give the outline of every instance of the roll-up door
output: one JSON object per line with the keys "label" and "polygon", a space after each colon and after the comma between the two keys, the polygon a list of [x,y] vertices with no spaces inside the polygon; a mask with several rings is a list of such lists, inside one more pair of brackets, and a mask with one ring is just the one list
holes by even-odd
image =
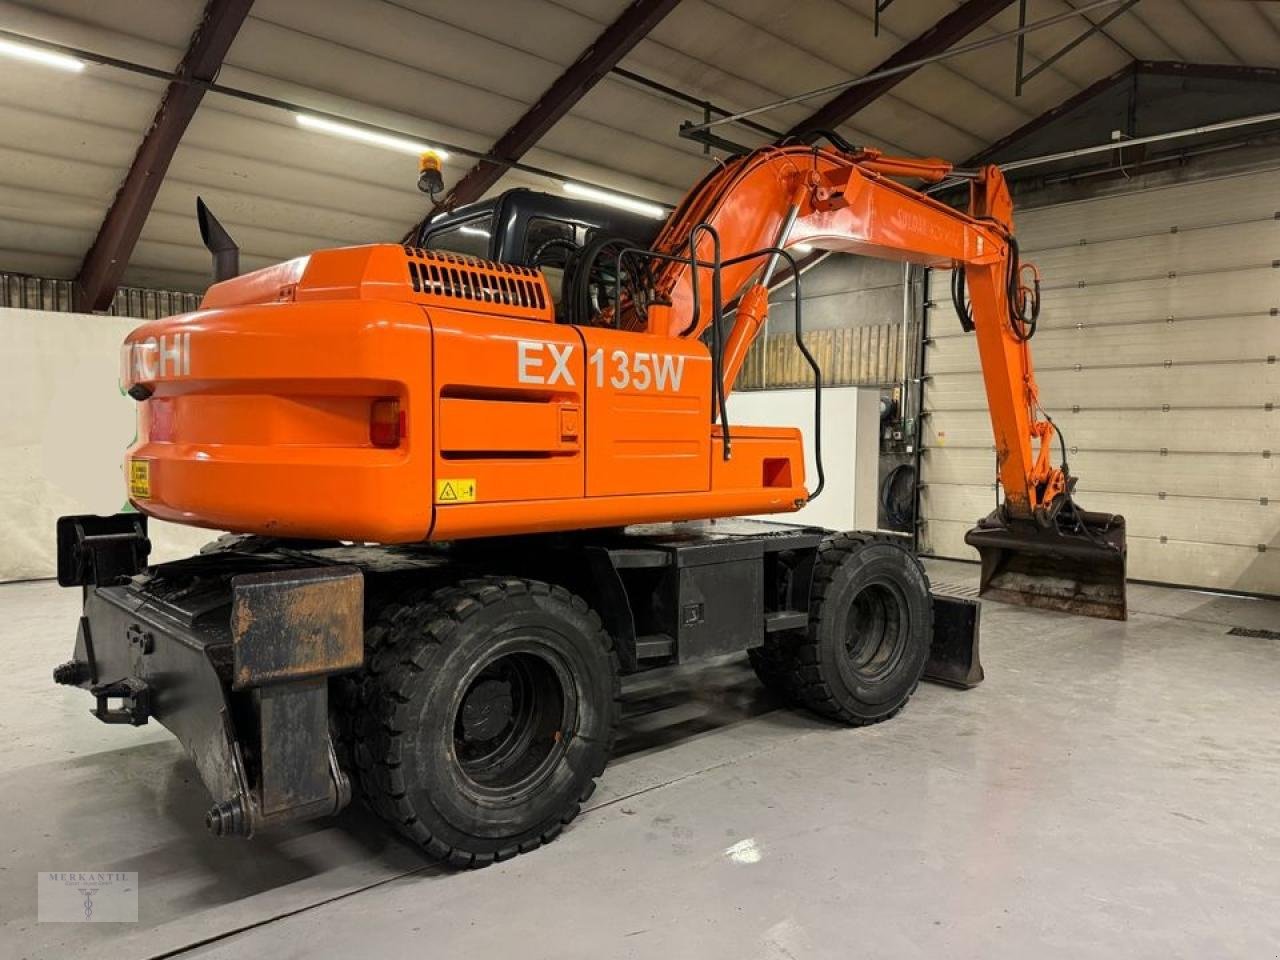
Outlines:
{"label": "roll-up door", "polygon": [[[1022,211],[1015,215],[1024,259],[1037,263],[1044,277],[1043,310],[1033,349],[1042,403],[1065,433],[1071,470],[1080,478],[1076,498],[1088,509],[1122,513],[1128,520],[1130,578],[1280,595],[1280,364],[1280,169],[1150,189]],[[977,558],[962,534],[994,504],[994,451],[974,338],[962,333],[951,309],[948,271],[933,271],[930,276],[926,370],[921,541],[925,552],[944,557]]]}

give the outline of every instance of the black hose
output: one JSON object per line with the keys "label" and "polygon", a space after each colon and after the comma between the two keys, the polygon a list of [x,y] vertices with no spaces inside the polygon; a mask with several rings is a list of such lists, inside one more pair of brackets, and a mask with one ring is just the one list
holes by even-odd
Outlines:
{"label": "black hose", "polygon": [[1021,265],[1018,242],[1014,236],[1008,235],[1010,251],[1008,262],[1007,292],[1011,329],[1015,338],[1020,342],[1027,342],[1035,335],[1040,311],[1040,283],[1038,276],[1034,281],[1034,286],[1030,296],[1029,308],[1020,286]]}
{"label": "black hose", "polygon": [[1065,476],[1069,476],[1069,469],[1067,455],[1067,446],[1065,442],[1065,436],[1063,432],[1057,425],[1055,421],[1040,406],[1040,411],[1046,420],[1054,430],[1058,437],[1060,445],[1061,459],[1061,469]]}
{"label": "black hose", "polygon": [[[621,293],[625,290],[638,314],[643,315],[646,308],[651,272],[647,265],[633,266],[624,273],[622,269],[623,254],[631,248],[631,241],[623,237],[597,233],[567,260],[564,286],[569,322],[576,325],[591,325],[607,304],[593,301],[592,292],[593,287],[600,291],[611,289],[617,290],[613,305],[613,323],[616,327],[621,321]],[[607,260],[602,260],[607,253],[612,253],[615,261],[613,275],[606,274]]]}
{"label": "black hose", "polygon": [[965,289],[966,281],[965,270],[962,265],[958,265],[952,270],[951,281],[951,295],[953,304],[961,324],[962,330],[967,333],[974,331],[974,325],[971,308],[965,298]]}
{"label": "black hose", "polygon": [[787,262],[791,268],[794,326],[794,335],[797,348],[814,375],[814,413],[813,446],[817,479],[817,483],[813,491],[807,493],[807,502],[812,503],[825,489],[825,473],[822,455],[821,437],[822,433],[822,372],[821,367],[803,340],[801,273],[797,262],[791,252],[779,247],[767,247],[724,261],[723,266],[728,266],[765,256],[775,255]]}
{"label": "black hose", "polygon": [[[1007,237],[1010,252],[1006,262],[1006,295],[1011,333],[1018,342],[1027,342],[1035,335],[1041,308],[1040,282],[1038,277],[1034,279],[1032,288],[1025,297],[1019,283],[1022,268],[1017,240],[1010,233]],[[956,265],[952,271],[951,284],[952,302],[964,332],[972,332],[974,328],[971,303],[966,302],[965,296],[967,279],[964,265]],[[992,221],[1003,228],[997,221]]]}
{"label": "black hose", "polygon": [[781,146],[793,140],[809,145],[813,145],[820,139],[826,139],[835,148],[845,153],[852,154],[859,153],[862,149],[833,130],[822,128],[816,128],[802,133],[793,137],[787,137],[780,141]]}
{"label": "black hose", "polygon": [[[897,465],[886,474],[880,486],[879,497],[881,510],[887,522],[892,528],[906,531],[910,530],[914,519],[915,466],[911,463],[905,462]],[[899,496],[901,478],[907,478],[907,492],[912,495],[912,499],[903,504],[903,498]]]}
{"label": "black hose", "polygon": [[543,266],[542,258],[547,251],[553,249],[562,249],[566,250],[564,262],[558,266],[564,267],[572,255],[579,250],[579,245],[571,240],[563,238],[552,238],[545,241],[536,248],[530,258],[529,266],[536,267]]}
{"label": "black hose", "polygon": [[712,345],[711,351],[713,364],[712,375],[713,421],[718,419],[721,425],[722,447],[722,456],[725,461],[731,459],[731,436],[723,380],[724,332],[722,328],[721,244],[718,232],[710,223],[702,222],[693,226],[689,236],[690,277],[694,303],[700,305],[697,248],[699,235],[706,232],[712,240],[713,258],[711,265],[712,277],[712,317],[710,322]]}

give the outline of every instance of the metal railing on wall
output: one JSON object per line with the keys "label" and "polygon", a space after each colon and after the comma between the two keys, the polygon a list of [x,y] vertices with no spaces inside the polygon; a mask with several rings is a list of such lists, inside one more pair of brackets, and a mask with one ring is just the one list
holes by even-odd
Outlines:
{"label": "metal railing on wall", "polygon": [[[893,322],[808,331],[802,336],[805,344],[818,361],[823,374],[824,386],[891,385],[901,381],[903,374],[903,339],[901,322]],[[811,387],[813,383],[812,373],[796,345],[793,332],[778,332],[759,337],[749,352],[735,386],[737,390],[781,389]],[[907,337],[906,370],[914,370],[919,338],[912,324]]]}
{"label": "metal railing on wall", "polygon": [[[66,312],[73,312],[73,284],[70,280],[39,277],[0,271],[0,307]],[[172,291],[133,287],[120,287],[105,314],[143,319],[154,319],[192,311],[198,308],[202,295],[183,291]]]}

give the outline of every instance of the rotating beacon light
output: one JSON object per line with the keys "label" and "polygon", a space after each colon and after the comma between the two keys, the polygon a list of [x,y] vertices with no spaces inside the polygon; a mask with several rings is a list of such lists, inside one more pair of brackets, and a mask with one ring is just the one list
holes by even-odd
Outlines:
{"label": "rotating beacon light", "polygon": [[420,154],[418,186],[419,190],[431,196],[433,200],[444,188],[441,156],[435,150],[426,150]]}

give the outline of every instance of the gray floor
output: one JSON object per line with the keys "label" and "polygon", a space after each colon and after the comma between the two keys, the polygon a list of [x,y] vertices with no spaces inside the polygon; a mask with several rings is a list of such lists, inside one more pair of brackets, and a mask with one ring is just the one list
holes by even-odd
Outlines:
{"label": "gray floor", "polygon": [[[0,957],[351,957],[676,958],[959,957],[1274,957],[1280,955],[1280,642],[1226,635],[1231,626],[1280,628],[1280,604],[1133,585],[1131,621],[1117,624],[985,604],[982,617],[987,683],[967,693],[925,684],[900,718],[872,729],[847,730],[775,707],[740,661],[646,675],[628,685],[625,741],[587,812],[554,845],[481,872],[453,874],[431,867],[361,814],[248,842],[211,839],[199,822],[207,801],[180,749],[160,728],[107,728],[88,716],[85,694],[51,686],[48,669],[68,655],[78,610],[74,592],[35,582],[0,587],[0,662],[7,688],[0,702]],[[137,925],[36,923],[35,876],[39,870],[132,869],[140,873],[141,920]],[[933,564],[934,579],[970,580],[970,566]]]}

